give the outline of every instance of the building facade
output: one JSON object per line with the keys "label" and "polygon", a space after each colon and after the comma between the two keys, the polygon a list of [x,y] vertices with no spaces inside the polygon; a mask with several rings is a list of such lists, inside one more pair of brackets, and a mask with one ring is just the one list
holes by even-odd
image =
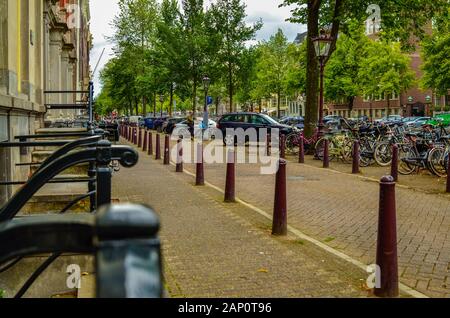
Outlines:
{"label": "building facade", "polygon": [[[34,134],[37,129],[43,127],[46,119],[74,117],[76,114],[69,111],[46,111],[45,104],[60,103],[73,103],[86,97],[77,94],[43,94],[49,90],[86,90],[90,79],[89,60],[89,52],[91,45],[91,36],[89,30],[89,0],[0,0],[0,141],[12,141],[16,135]],[[23,167],[17,167],[15,163],[28,161],[32,158],[23,158],[18,149],[0,149],[0,180],[26,180],[28,169]],[[0,204],[8,195],[8,188],[0,186]]]}

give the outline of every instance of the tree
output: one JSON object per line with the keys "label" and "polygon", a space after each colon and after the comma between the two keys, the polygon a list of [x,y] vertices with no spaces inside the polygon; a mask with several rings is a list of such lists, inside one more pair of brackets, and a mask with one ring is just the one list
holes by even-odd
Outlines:
{"label": "tree", "polygon": [[297,97],[300,93],[304,93],[306,89],[306,47],[305,42],[299,45],[292,43],[287,46],[288,67],[286,73],[284,87],[285,85],[286,93],[293,97]]}
{"label": "tree", "polygon": [[287,39],[284,35],[281,29],[278,29],[277,33],[271,37],[269,41],[262,44],[261,47],[261,55],[257,64],[257,73],[258,81],[261,85],[261,89],[265,92],[265,95],[276,94],[277,98],[277,115],[279,119],[281,116],[281,95],[284,91],[287,71],[288,67],[288,59],[287,50],[288,46]]}
{"label": "tree", "polygon": [[191,87],[192,107],[193,114],[196,112],[197,94],[198,85],[201,80],[202,74],[207,61],[208,36],[206,36],[205,25],[205,15],[203,7],[203,0],[182,0],[183,13],[180,17],[182,31],[179,40],[182,46],[182,50],[179,52],[180,56],[180,60],[185,62],[183,68],[185,71],[186,80],[189,81]]}
{"label": "tree", "polygon": [[361,80],[358,76],[363,60],[367,57],[368,49],[370,45],[370,41],[364,32],[363,25],[356,21],[348,25],[348,30],[341,33],[337,42],[335,51],[332,57],[328,61],[325,74],[325,97],[329,100],[337,101],[338,100],[345,100],[348,105],[350,112],[353,108],[353,104],[356,97],[362,95],[364,91]]}
{"label": "tree", "polygon": [[252,95],[252,92],[257,84],[257,76],[256,69],[257,63],[260,58],[259,54],[259,50],[255,47],[251,47],[244,50],[241,57],[239,70],[237,72],[237,83],[236,98],[238,102],[243,103],[250,103],[252,109],[255,102],[255,100]]}
{"label": "tree", "polygon": [[410,68],[410,58],[401,51],[399,42],[392,43],[383,41],[374,41],[370,40],[370,44],[367,50],[367,57],[362,60],[358,76],[361,83],[364,95],[375,96],[384,96],[387,104],[387,115],[390,115],[390,99],[392,95],[401,93],[413,85],[415,78],[415,74]]}
{"label": "tree", "polygon": [[[307,46],[307,73],[305,133],[311,135],[317,122],[318,116],[318,65],[313,46],[312,38],[318,36],[320,27],[330,26],[330,33],[334,40],[331,46],[330,55],[335,51],[337,36],[342,26],[353,19],[363,23],[369,15],[366,11],[368,7],[374,0],[284,0],[282,6],[295,4],[296,8],[292,10],[291,22],[306,24],[308,29]],[[381,13],[381,20],[382,36],[388,39],[400,39],[404,48],[411,47],[410,43],[411,35],[422,38],[424,33],[424,26],[437,14],[448,7],[448,0],[435,0],[431,1],[415,0],[385,0],[379,2]]]}
{"label": "tree", "polygon": [[256,32],[262,27],[262,23],[259,21],[252,26],[248,26],[245,21],[246,15],[246,5],[240,0],[217,0],[217,2],[212,4],[209,13],[210,18],[207,24],[212,40],[216,47],[214,63],[223,75],[228,90],[229,106],[230,113],[233,111],[233,96],[235,92],[237,77],[241,64],[241,59],[244,52],[246,42],[254,38]]}
{"label": "tree", "polygon": [[421,80],[421,86],[426,89],[432,89],[439,95],[447,95],[450,88],[450,21],[450,7],[435,24],[432,35],[425,39],[422,43],[422,57],[424,62],[422,66],[424,73],[423,77]]}

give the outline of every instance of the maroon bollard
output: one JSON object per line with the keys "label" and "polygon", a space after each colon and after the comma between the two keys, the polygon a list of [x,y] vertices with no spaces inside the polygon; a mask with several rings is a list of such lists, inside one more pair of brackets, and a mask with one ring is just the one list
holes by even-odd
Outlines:
{"label": "maroon bollard", "polygon": [[138,136],[138,148],[142,148],[142,129],[140,128],[138,128],[139,133]]}
{"label": "maroon bollard", "polygon": [[271,155],[271,137],[270,133],[267,134],[266,143],[266,155],[269,156]]}
{"label": "maroon bollard", "polygon": [[327,139],[325,139],[323,154],[323,168],[329,168],[329,140]]}
{"label": "maroon bollard", "polygon": [[176,171],[178,173],[182,173],[183,171],[183,151],[182,140],[180,139],[178,139],[177,144],[177,154]]}
{"label": "maroon bollard", "polygon": [[132,135],[131,130],[131,126],[128,127],[127,139],[130,143],[131,141],[131,137]]}
{"label": "maroon bollard", "polygon": [[353,149],[352,153],[353,157],[352,168],[352,174],[359,174],[360,172],[360,147],[359,147],[360,145],[358,140],[355,140],[353,145]]}
{"label": "maroon bollard", "polygon": [[203,155],[203,145],[200,143],[198,143],[197,146],[197,154],[196,173],[196,186],[202,186],[205,184],[204,179],[204,174]]}
{"label": "maroon bollard", "polygon": [[229,150],[227,154],[227,163],[226,180],[225,193],[224,202],[230,203],[235,202],[235,153],[233,150]]}
{"label": "maroon bollard", "polygon": [[392,147],[392,154],[391,171],[391,175],[393,178],[394,182],[398,182],[398,161],[399,149],[397,144],[394,144]]}
{"label": "maroon bollard", "polygon": [[164,165],[170,165],[170,136],[168,135],[165,136],[164,151]]}
{"label": "maroon bollard", "polygon": [[272,235],[287,235],[287,203],[286,180],[286,170],[287,162],[283,159],[279,159],[279,165],[278,170],[276,175],[275,194],[274,205],[273,218]]}
{"label": "maroon bollard", "polygon": [[138,143],[138,132],[136,127],[134,128],[133,137],[133,141],[134,145],[137,145]]}
{"label": "maroon bollard", "polygon": [[299,154],[299,162],[300,164],[304,164],[305,163],[305,159],[304,138],[303,136],[300,137]]}
{"label": "maroon bollard", "polygon": [[161,150],[160,139],[160,135],[158,134],[156,134],[156,138],[155,151],[155,160],[160,160],[161,158]]}
{"label": "maroon bollard", "polygon": [[280,156],[282,159],[286,159],[286,137],[285,135],[281,135],[280,138]]}
{"label": "maroon bollard", "polygon": [[398,284],[397,242],[396,213],[395,184],[392,176],[386,176],[381,179],[380,186],[379,218],[378,229],[377,249],[376,262],[378,268],[377,272],[380,276],[376,278],[377,285],[374,290],[374,295],[381,297],[396,297],[399,295]]}
{"label": "maroon bollard", "polygon": [[148,135],[146,130],[144,130],[144,134],[143,147],[143,152],[147,152],[148,144]]}
{"label": "maroon bollard", "polygon": [[153,136],[151,132],[149,132],[148,135],[148,155],[152,156],[153,154]]}

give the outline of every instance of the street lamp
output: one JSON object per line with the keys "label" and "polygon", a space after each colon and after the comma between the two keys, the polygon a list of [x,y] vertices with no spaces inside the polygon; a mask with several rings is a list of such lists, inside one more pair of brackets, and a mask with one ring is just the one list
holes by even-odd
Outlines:
{"label": "street lamp", "polygon": [[208,127],[209,122],[208,105],[208,91],[211,81],[211,80],[206,74],[203,78],[203,83],[205,95],[204,106],[203,126],[203,129],[207,129]]}
{"label": "street lamp", "polygon": [[164,94],[161,94],[160,96],[161,108],[160,113],[160,117],[163,117],[163,105],[165,97]]}
{"label": "street lamp", "polygon": [[333,42],[333,38],[330,35],[326,34],[324,30],[321,30],[320,35],[311,39],[314,45],[316,56],[318,58],[320,66],[320,96],[319,113],[319,117],[318,130],[319,136],[323,136],[323,130],[324,126],[323,119],[324,94],[324,70],[327,59],[329,56],[331,44]]}

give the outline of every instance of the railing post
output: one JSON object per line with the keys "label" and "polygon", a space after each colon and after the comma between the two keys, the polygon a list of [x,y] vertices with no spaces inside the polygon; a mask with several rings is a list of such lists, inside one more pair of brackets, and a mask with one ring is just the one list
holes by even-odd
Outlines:
{"label": "railing post", "polygon": [[108,140],[103,140],[99,142],[97,147],[98,151],[97,156],[97,162],[96,195],[96,199],[97,208],[103,205],[111,203],[111,186],[112,170],[109,165],[110,165],[112,159],[111,144]]}
{"label": "railing post", "polygon": [[160,227],[159,219],[155,212],[143,206],[127,204],[126,205],[104,206],[99,210],[96,216],[96,241],[97,247],[95,264],[96,270],[96,298],[161,298],[163,293],[162,259],[161,254],[160,241],[157,235]]}
{"label": "railing post", "polygon": [[392,154],[391,171],[391,175],[393,178],[394,182],[398,182],[398,161],[399,149],[397,144],[394,144],[392,147]]}
{"label": "railing post", "polygon": [[235,202],[235,154],[234,150],[229,150],[227,154],[227,166],[226,177],[225,196],[224,201],[228,203]]}
{"label": "railing post", "polygon": [[352,153],[353,157],[352,168],[352,174],[359,174],[360,172],[360,168],[359,170],[360,164],[360,152],[359,141],[357,140],[355,140],[353,145],[353,149]]}
{"label": "railing post", "polygon": [[399,295],[398,286],[398,274],[397,251],[397,238],[396,215],[395,183],[392,176],[386,176],[381,179],[380,186],[379,211],[378,233],[376,263],[378,265],[380,277],[377,277],[378,286],[375,287],[374,292],[376,296],[383,297],[395,297]]}
{"label": "railing post", "polygon": [[286,168],[287,162],[283,159],[279,159],[279,166],[276,175],[275,195],[273,217],[272,234],[275,235],[287,235],[287,203],[286,180]]}

